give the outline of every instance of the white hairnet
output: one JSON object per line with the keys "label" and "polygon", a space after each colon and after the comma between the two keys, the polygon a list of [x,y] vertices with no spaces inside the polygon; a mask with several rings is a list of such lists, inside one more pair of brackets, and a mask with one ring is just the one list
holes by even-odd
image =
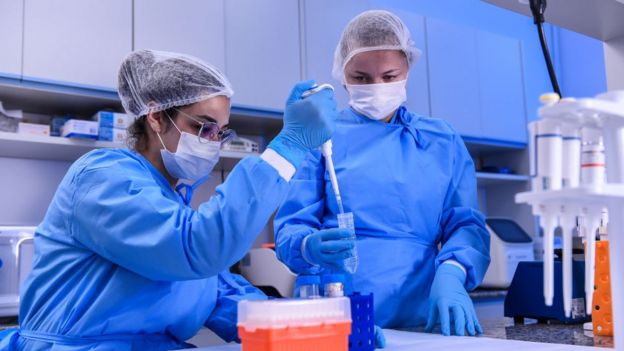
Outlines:
{"label": "white hairnet", "polygon": [[348,62],[356,55],[363,52],[381,50],[399,50],[404,52],[410,65],[416,61],[421,53],[414,45],[409,30],[397,16],[387,11],[381,10],[370,10],[362,13],[351,20],[347,25],[343,32],[334,54],[334,60],[332,72],[333,77],[339,81],[344,82],[344,69]]}
{"label": "white hairnet", "polygon": [[145,115],[150,112],[162,111],[177,106],[187,105],[201,101],[220,95],[231,97],[233,93],[230,83],[225,76],[218,69],[199,59],[191,56],[181,54],[149,50],[140,50],[131,53],[123,60],[119,72],[118,89],[122,104],[126,112],[137,117]]}

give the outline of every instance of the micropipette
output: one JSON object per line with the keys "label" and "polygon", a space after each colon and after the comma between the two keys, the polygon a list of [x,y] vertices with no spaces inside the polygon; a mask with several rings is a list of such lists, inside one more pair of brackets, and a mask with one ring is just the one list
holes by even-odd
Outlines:
{"label": "micropipette", "polygon": [[[330,139],[321,146],[321,151],[326,161],[326,167],[328,171],[332,187],[336,200],[340,214],[344,214],[344,209],[340,193],[339,187],[332,157],[332,143]],[[308,90],[302,94],[302,98],[305,98],[318,92],[325,89],[329,89],[334,90],[333,86],[329,84],[322,84],[314,87]]]}

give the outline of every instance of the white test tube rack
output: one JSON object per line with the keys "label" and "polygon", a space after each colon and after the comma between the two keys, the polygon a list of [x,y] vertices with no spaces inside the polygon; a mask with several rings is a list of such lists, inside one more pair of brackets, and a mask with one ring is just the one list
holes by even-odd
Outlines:
{"label": "white test tube rack", "polygon": [[607,207],[609,215],[610,270],[614,339],[615,351],[624,351],[624,234],[620,233],[624,228],[624,91],[600,95],[596,98],[573,100],[566,100],[538,109],[540,118],[560,121],[562,125],[575,125],[579,128],[599,128],[602,132],[606,157],[607,182],[596,186],[581,185],[577,187],[548,190],[535,189],[516,195],[516,202],[532,205],[533,214],[539,216],[544,232],[544,297],[547,305],[552,305],[554,294],[554,260],[553,253],[554,231],[557,226],[561,226],[563,230],[563,293],[565,314],[570,317],[572,286],[572,230],[576,225],[576,216],[584,218],[580,226],[584,228],[586,247],[586,272],[585,276],[586,312],[591,315],[593,307],[592,300],[594,287],[595,235],[593,235],[600,224],[602,209]]}

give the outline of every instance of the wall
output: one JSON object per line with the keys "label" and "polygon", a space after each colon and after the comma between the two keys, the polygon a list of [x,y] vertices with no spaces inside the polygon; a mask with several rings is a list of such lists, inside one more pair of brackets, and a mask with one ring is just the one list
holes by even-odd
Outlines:
{"label": "wall", "polygon": [[0,158],[0,194],[0,225],[13,225],[36,226],[41,222],[58,185],[70,166],[69,162],[4,158]]}
{"label": "wall", "polygon": [[607,82],[609,90],[624,90],[624,37],[619,37],[621,38],[611,40],[604,44],[604,51],[607,70]]}

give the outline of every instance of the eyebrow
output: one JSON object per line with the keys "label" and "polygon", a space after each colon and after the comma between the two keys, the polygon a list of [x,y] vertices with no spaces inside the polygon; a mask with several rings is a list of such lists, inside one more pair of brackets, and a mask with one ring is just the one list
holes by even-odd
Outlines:
{"label": "eyebrow", "polygon": [[218,123],[217,120],[212,117],[208,115],[197,115],[195,117],[204,121],[212,122],[214,123]]}
{"label": "eyebrow", "polygon": [[394,69],[389,70],[382,73],[384,75],[388,74],[393,73],[396,71],[400,71],[399,70],[398,68],[394,68]]}
{"label": "eyebrow", "polygon": [[[401,69],[397,68],[393,68],[395,69],[391,69],[382,73],[382,75],[390,74],[391,73],[395,73]],[[353,72],[356,74],[367,76],[371,75],[370,74],[366,72],[358,71]]]}

